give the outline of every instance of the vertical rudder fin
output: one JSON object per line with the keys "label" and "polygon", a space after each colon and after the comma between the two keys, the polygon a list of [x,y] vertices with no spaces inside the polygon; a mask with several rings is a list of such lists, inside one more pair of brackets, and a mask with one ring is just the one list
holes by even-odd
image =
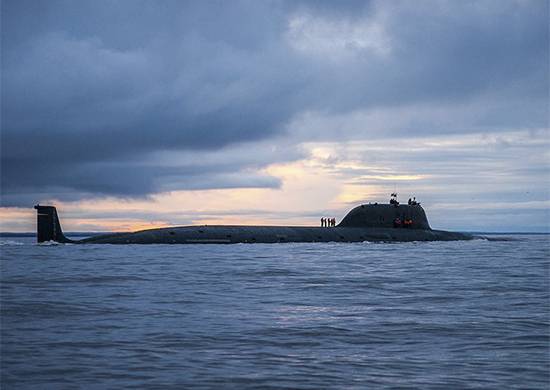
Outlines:
{"label": "vertical rudder fin", "polygon": [[38,204],[33,207],[37,210],[37,242],[39,243],[49,241],[53,241],[61,243],[68,243],[73,242],[64,236],[59,220],[56,208],[53,206],[43,206]]}

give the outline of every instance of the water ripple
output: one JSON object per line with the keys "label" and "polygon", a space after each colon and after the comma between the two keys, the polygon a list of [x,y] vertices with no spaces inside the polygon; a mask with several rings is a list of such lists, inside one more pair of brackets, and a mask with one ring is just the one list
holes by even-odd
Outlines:
{"label": "water ripple", "polygon": [[0,384],[2,389],[77,388],[179,389],[184,388],[284,389],[355,388],[550,388],[550,244],[547,236],[516,236],[466,242],[242,245],[200,245],[194,246],[34,245],[30,239],[1,241],[1,365]]}

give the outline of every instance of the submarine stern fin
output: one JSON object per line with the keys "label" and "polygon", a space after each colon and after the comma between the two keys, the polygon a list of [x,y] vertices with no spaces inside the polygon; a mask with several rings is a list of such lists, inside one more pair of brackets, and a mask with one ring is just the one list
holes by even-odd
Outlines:
{"label": "submarine stern fin", "polygon": [[54,241],[60,243],[71,243],[72,241],[64,236],[59,220],[56,208],[53,206],[43,206],[38,204],[33,207],[37,210],[37,241],[38,243],[50,241]]}

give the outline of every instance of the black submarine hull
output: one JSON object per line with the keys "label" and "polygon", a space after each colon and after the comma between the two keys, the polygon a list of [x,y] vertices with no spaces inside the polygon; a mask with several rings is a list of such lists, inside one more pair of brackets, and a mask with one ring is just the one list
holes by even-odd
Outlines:
{"label": "black submarine hull", "polygon": [[[151,229],[128,233],[118,233],[99,235],[76,241],[66,238],[63,233],[55,207],[37,205],[38,215],[38,242],[51,241],[63,243],[88,244],[225,244],[248,243],[347,242],[396,242],[470,240],[476,237],[468,234],[430,229],[429,225],[423,209],[419,206],[367,205],[359,206],[349,212],[339,225],[334,227],[260,226],[229,226],[223,225],[201,226],[191,226]],[[394,218],[410,219],[414,223],[409,227],[394,227]]]}
{"label": "black submarine hull", "polygon": [[410,241],[435,241],[464,240],[471,239],[472,236],[460,233],[432,230],[415,229],[379,228],[333,227],[329,228],[313,227],[254,226],[190,226],[184,227],[155,229],[135,232],[92,237],[76,242],[80,243],[109,244],[224,244],[247,243],[269,243],[326,242],[373,242],[382,241],[386,242],[395,241],[405,242]]}

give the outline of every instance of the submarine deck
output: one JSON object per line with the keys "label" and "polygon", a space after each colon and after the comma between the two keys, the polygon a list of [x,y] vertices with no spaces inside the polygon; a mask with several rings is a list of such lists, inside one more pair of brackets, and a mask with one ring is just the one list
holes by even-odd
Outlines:
{"label": "submarine deck", "polygon": [[323,242],[404,241],[468,240],[474,237],[462,233],[423,229],[354,227],[328,227],[249,226],[213,225],[211,226],[191,226],[164,228],[145,230],[129,233],[117,233],[91,237],[75,242],[76,243],[135,244],[191,244],[270,243],[293,242]]}

